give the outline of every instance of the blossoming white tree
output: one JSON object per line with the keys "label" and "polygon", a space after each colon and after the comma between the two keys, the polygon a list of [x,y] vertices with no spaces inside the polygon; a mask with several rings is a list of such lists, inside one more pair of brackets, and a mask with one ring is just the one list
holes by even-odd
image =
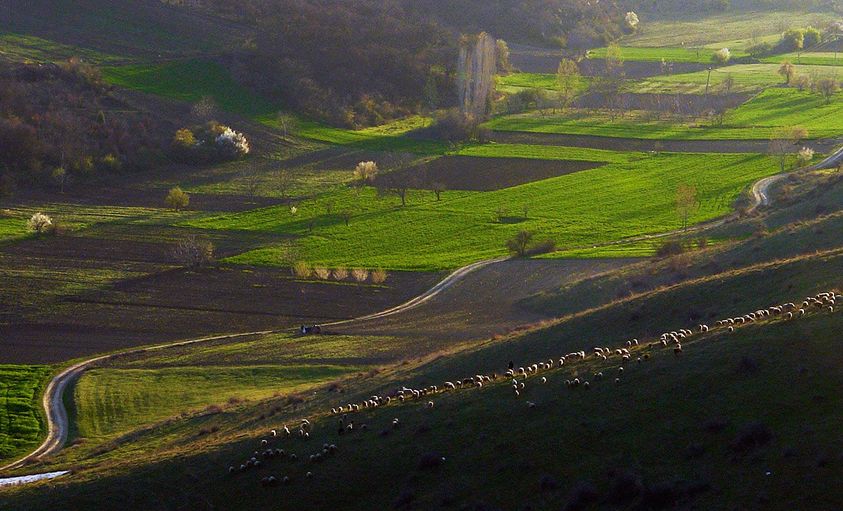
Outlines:
{"label": "blossoming white tree", "polygon": [[797,157],[800,163],[801,164],[805,164],[809,162],[813,159],[814,155],[814,150],[808,147],[803,147],[797,152]]}
{"label": "blossoming white tree", "polygon": [[243,134],[235,131],[229,127],[225,127],[222,133],[215,138],[215,143],[224,150],[238,157],[243,156],[249,153],[250,149],[247,139]]}
{"label": "blossoming white tree", "polygon": [[731,53],[729,49],[724,47],[714,53],[713,58],[714,62],[720,64],[724,64],[728,62],[731,58]]}
{"label": "blossoming white tree", "polygon": [[40,234],[49,231],[53,224],[52,218],[43,213],[38,212],[32,215],[27,224],[28,228],[32,231]]}
{"label": "blossoming white tree", "polygon": [[632,11],[630,11],[625,14],[624,20],[628,28],[632,29],[636,29],[639,23],[639,19],[636,13]]}

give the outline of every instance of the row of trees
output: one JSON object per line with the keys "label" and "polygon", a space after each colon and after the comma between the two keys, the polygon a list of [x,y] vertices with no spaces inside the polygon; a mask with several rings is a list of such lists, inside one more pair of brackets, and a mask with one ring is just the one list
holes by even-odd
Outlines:
{"label": "row of trees", "polygon": [[344,281],[350,279],[356,282],[363,283],[369,281],[375,284],[382,284],[387,280],[388,274],[384,269],[376,269],[370,270],[362,268],[348,269],[344,267],[339,267],[332,269],[320,266],[312,266],[306,262],[302,261],[295,261],[291,267],[291,271],[296,278],[307,279],[312,277],[321,280],[329,280]]}
{"label": "row of trees", "polygon": [[777,73],[784,78],[786,85],[790,85],[802,90],[808,90],[820,94],[828,105],[834,95],[840,88],[840,83],[836,78],[829,76],[819,77],[803,74],[797,74],[797,68],[789,61],[785,60],[780,66]]}

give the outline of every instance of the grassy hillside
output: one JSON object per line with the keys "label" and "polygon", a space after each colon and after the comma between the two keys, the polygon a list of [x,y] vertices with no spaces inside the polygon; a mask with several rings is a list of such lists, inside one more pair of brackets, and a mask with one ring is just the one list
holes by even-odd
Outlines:
{"label": "grassy hillside", "polygon": [[726,113],[722,125],[715,125],[710,119],[676,118],[654,116],[648,112],[628,112],[623,116],[612,117],[609,112],[576,110],[560,115],[542,115],[531,113],[498,117],[485,124],[491,129],[502,131],[521,131],[543,133],[556,133],[631,138],[692,140],[745,139],[769,139],[776,129],[800,126],[807,128],[809,138],[837,137],[843,134],[843,118],[840,114],[843,107],[843,94],[837,93],[828,105],[820,95],[789,88],[772,88],[764,91],[742,105]]}
{"label": "grassy hillside", "polygon": [[[267,231],[301,236],[297,242],[299,257],[309,262],[330,267],[355,265],[396,269],[433,270],[457,267],[472,261],[504,254],[506,240],[521,229],[533,230],[540,239],[549,237],[563,247],[574,247],[615,240],[634,235],[664,231],[682,227],[674,208],[676,187],[683,182],[697,186],[701,206],[692,215],[691,222],[699,222],[722,215],[748,184],[777,170],[767,156],[661,154],[619,163],[611,163],[598,168],[491,192],[447,191],[438,202],[432,192],[411,191],[406,208],[399,207],[396,198],[378,199],[373,189],[357,191],[343,187],[301,204],[294,215],[284,206],[190,220],[186,225],[199,228]],[[228,260],[239,264],[284,265],[286,247],[259,248]],[[352,210],[355,214],[348,226],[334,215],[325,214],[325,202],[331,202],[335,211]],[[498,221],[498,209],[506,210],[503,214],[513,220]],[[310,219],[316,222],[311,233]]]}
{"label": "grassy hillside", "polygon": [[[736,64],[713,69],[710,80],[708,70],[689,73],[658,76],[643,80],[632,86],[632,91],[640,93],[669,93],[700,94],[705,92],[706,83],[709,83],[709,91],[718,90],[729,76],[735,82],[731,90],[735,92],[756,91],[783,83],[783,78],[778,74],[779,64]],[[802,74],[818,78],[829,77],[839,77],[841,73],[839,67],[824,65],[812,65],[805,63],[796,65],[796,75]]]}
{"label": "grassy hillside", "polygon": [[51,372],[51,367],[45,366],[0,365],[0,462],[25,452],[35,446],[46,429],[40,402],[41,394],[47,378]]}

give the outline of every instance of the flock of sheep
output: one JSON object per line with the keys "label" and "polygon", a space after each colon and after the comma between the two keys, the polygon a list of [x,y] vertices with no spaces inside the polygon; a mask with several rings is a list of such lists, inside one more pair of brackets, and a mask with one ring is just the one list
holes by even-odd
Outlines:
{"label": "flock of sheep", "polygon": [[[556,359],[552,358],[526,366],[515,368],[513,362],[501,376],[495,373],[489,375],[479,374],[421,388],[402,387],[391,395],[381,396],[375,395],[358,403],[349,403],[331,409],[332,415],[339,415],[337,432],[340,436],[367,429],[366,423],[356,427],[348,415],[361,410],[386,406],[395,401],[426,400],[426,407],[433,408],[435,395],[467,388],[481,388],[499,379],[508,380],[515,398],[520,397],[525,392],[527,379],[556,368],[571,366],[578,361],[594,360],[598,362],[618,361],[613,382],[619,384],[626,364],[634,357],[638,364],[651,359],[650,351],[672,347],[674,355],[682,355],[682,342],[694,336],[720,329],[733,333],[736,327],[775,317],[787,320],[803,317],[811,310],[833,312],[836,301],[843,300],[843,295],[830,291],[806,298],[799,307],[791,302],[757,310],[748,314],[717,321],[712,328],[705,324],[698,325],[696,330],[684,329],[663,333],[655,340],[645,346],[636,339],[628,340],[625,345],[614,349],[598,346],[587,352],[583,350],[569,353]],[[260,441],[261,451],[256,451],[237,468],[234,464],[227,469],[229,473],[234,474],[261,467],[265,462],[276,458],[294,462],[298,460],[296,453],[287,453],[284,449],[271,447],[270,443],[286,438],[306,441],[310,439],[312,426],[308,419],[302,419],[298,426],[291,429],[285,425],[279,430],[272,429],[268,437]],[[310,463],[317,464],[336,455],[337,445],[325,443],[308,457]],[[578,377],[564,380],[568,389],[589,389],[592,384],[584,377]],[[269,475],[261,479],[261,485],[268,486],[291,483],[290,477]],[[603,370],[592,374],[594,382],[602,381],[605,377]],[[391,423],[393,429],[399,427],[399,418],[394,418]],[[541,376],[538,380],[542,385],[548,382],[547,376]],[[528,408],[535,408],[537,403],[526,401]],[[313,477],[313,471],[306,471],[306,478]]]}

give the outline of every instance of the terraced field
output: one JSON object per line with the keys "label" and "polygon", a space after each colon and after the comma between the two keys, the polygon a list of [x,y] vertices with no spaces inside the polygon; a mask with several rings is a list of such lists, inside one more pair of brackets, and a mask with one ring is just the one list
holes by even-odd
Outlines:
{"label": "terraced field", "polygon": [[[733,79],[732,92],[746,92],[759,91],[765,88],[783,84],[783,77],[778,74],[779,64],[736,64],[714,69],[711,73],[710,80],[708,70],[691,73],[666,75],[648,78],[632,85],[632,91],[640,93],[667,93],[700,94],[706,92],[706,84],[709,83],[709,93],[723,89],[723,82],[728,78]],[[816,78],[831,77],[840,77],[842,73],[838,66],[800,64],[795,66],[797,75],[802,74]]]}

